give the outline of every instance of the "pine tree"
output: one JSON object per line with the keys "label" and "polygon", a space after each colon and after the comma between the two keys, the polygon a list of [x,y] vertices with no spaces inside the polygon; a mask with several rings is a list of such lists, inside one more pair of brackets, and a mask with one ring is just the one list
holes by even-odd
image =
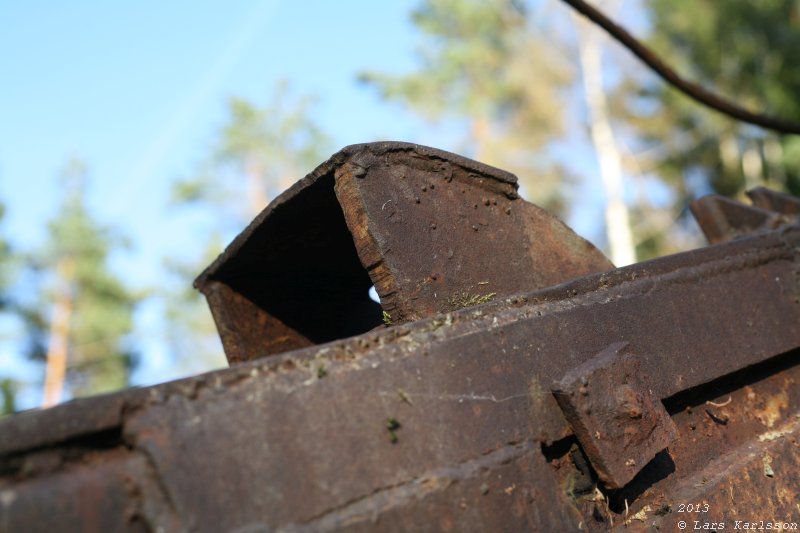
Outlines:
{"label": "pine tree", "polygon": [[266,206],[269,200],[284,190],[319,164],[329,155],[330,141],[309,115],[315,101],[313,97],[295,95],[286,81],[277,84],[271,100],[263,107],[238,97],[231,98],[228,103],[226,120],[213,142],[208,159],[203,161],[196,176],[176,183],[173,192],[174,199],[178,204],[198,203],[206,210],[215,212],[224,221],[233,222],[238,230]]}
{"label": "pine tree", "polygon": [[[9,296],[9,291],[12,274],[12,257],[11,248],[4,236],[0,236],[0,314],[4,314],[10,311],[13,312],[13,306]],[[17,380],[11,377],[0,377],[0,416],[15,412],[16,408],[16,394],[19,387]],[[0,221],[1,223],[5,215],[5,206],[0,203]]]}
{"label": "pine tree", "polygon": [[17,409],[16,405],[16,395],[19,388],[19,384],[15,379],[6,377],[7,378],[0,378],[0,416],[2,416],[14,413]]}
{"label": "pine tree", "polygon": [[109,268],[109,257],[122,242],[111,229],[101,225],[92,218],[85,202],[86,168],[81,161],[71,161],[62,174],[63,200],[58,213],[48,224],[47,241],[42,249],[31,255],[30,267],[41,281],[41,289],[34,304],[26,307],[24,313],[29,334],[30,356],[46,363],[43,405],[48,406],[60,402],[65,391],[74,397],[115,390],[127,386],[130,372],[136,361],[135,355],[128,344],[127,335],[132,331],[134,307],[140,299]]}
{"label": "pine tree", "polygon": [[207,245],[196,260],[167,258],[167,270],[180,288],[170,294],[166,307],[166,320],[168,324],[168,341],[177,358],[192,357],[178,363],[188,373],[222,363],[222,347],[206,303],[192,287],[192,281],[222,250],[223,245],[239,232],[277,195],[313,169],[330,155],[331,142],[310,116],[316,100],[312,97],[295,95],[287,82],[279,82],[271,98],[264,106],[234,96],[228,102],[226,120],[216,135],[207,160],[203,161],[196,176],[175,183],[173,198],[175,205],[198,208],[211,216],[214,225],[207,233]]}

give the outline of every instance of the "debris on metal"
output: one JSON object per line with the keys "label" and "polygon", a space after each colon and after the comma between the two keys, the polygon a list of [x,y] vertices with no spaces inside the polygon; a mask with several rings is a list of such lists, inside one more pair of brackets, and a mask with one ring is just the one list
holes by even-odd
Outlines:
{"label": "debris on metal", "polygon": [[[274,201],[196,281],[208,298],[232,367],[169,383],[81,400],[0,420],[0,531],[678,531],[681,527],[731,530],[758,521],[787,528],[800,521],[800,231],[796,199],[765,190],[751,191],[754,207],[705,199],[694,205],[704,229],[716,245],[616,269],[594,248],[552,216],[518,198],[513,175],[434,149],[394,142],[347,147]],[[373,284],[381,298],[380,305],[366,296]]]}

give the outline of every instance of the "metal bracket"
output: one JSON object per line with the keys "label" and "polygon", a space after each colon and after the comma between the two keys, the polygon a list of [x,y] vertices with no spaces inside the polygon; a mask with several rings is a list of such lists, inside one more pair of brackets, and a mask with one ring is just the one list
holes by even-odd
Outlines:
{"label": "metal bracket", "polygon": [[602,481],[610,488],[621,488],[633,479],[643,467],[676,438],[677,430],[659,398],[655,395],[647,377],[640,372],[638,359],[628,351],[628,342],[613,344],[585,363],[568,372],[553,388],[556,399],[584,450]]}

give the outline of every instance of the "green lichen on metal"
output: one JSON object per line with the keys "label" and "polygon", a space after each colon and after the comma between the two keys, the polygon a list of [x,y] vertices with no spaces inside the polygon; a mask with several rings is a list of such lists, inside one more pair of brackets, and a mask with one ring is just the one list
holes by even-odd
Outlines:
{"label": "green lichen on metal", "polygon": [[397,419],[393,417],[389,417],[386,422],[386,428],[389,433],[390,437],[390,442],[395,445],[398,441],[397,430],[401,429],[401,425]]}
{"label": "green lichen on metal", "polygon": [[448,299],[447,303],[449,309],[456,310],[482,304],[492,301],[496,295],[494,292],[485,294],[472,294],[467,291],[463,291],[454,294]]}

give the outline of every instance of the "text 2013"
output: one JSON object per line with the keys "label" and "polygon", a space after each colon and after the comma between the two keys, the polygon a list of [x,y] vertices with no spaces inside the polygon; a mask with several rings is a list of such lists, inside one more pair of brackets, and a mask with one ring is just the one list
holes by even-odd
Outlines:
{"label": "text 2013", "polygon": [[699,513],[707,513],[709,510],[709,504],[704,502],[705,503],[690,503],[688,504],[682,503],[677,506],[676,512],[681,513],[690,513],[694,512]]}

